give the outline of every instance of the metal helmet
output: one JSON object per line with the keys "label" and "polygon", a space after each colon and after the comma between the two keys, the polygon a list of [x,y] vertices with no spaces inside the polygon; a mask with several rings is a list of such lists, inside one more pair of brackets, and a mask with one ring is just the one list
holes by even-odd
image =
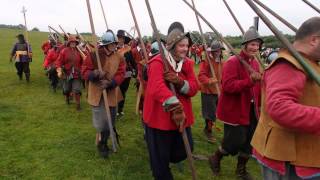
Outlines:
{"label": "metal helmet", "polygon": [[159,46],[157,41],[156,41],[151,44],[151,49],[149,55],[150,56],[154,56],[158,54],[160,50],[159,51]]}
{"label": "metal helmet", "polygon": [[263,43],[263,41],[259,34],[255,28],[256,27],[251,26],[245,33],[243,36],[242,45],[243,45],[251,41],[255,40],[259,40],[261,43],[262,45]]}
{"label": "metal helmet", "polygon": [[112,30],[107,30],[102,36],[99,42],[99,45],[102,46],[109,45],[107,44],[117,43],[118,41],[117,37],[115,35]]}
{"label": "metal helmet", "polygon": [[209,51],[216,51],[220,49],[223,50],[225,49],[222,44],[218,41],[214,40],[214,42],[213,40],[210,46]]}
{"label": "metal helmet", "polygon": [[185,34],[183,25],[179,22],[175,22],[171,24],[168,30],[167,39],[166,38],[167,46],[168,50],[169,50],[173,49],[174,45],[186,37],[189,39],[189,45],[190,47],[192,43],[191,39],[190,34],[191,33],[187,32]]}

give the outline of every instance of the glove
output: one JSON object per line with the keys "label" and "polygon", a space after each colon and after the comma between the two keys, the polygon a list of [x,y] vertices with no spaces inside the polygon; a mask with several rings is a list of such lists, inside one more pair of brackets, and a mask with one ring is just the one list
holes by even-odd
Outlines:
{"label": "glove", "polygon": [[257,72],[254,72],[250,74],[250,79],[255,83],[261,80],[262,78],[261,74]]}
{"label": "glove", "polygon": [[184,125],[186,116],[185,115],[182,104],[180,102],[178,103],[172,104],[167,107],[166,110],[171,113],[170,114],[171,120],[175,123],[178,128],[179,126],[179,132],[183,132]]}
{"label": "glove", "polygon": [[64,77],[63,73],[62,68],[57,68],[56,72],[57,70],[57,76],[61,79],[65,78]]}
{"label": "glove", "polygon": [[164,79],[169,82],[174,84],[176,88],[181,89],[183,87],[184,83],[183,79],[178,76],[173,72],[165,72],[164,75]]}
{"label": "glove", "polygon": [[105,79],[103,80],[99,80],[98,85],[101,90],[106,89],[110,87],[112,83],[112,81]]}
{"label": "glove", "polygon": [[105,79],[104,78],[106,74],[106,72],[98,70],[99,69],[96,69],[92,71],[93,75],[93,78],[99,80]]}
{"label": "glove", "polygon": [[208,85],[211,86],[215,85],[218,81],[216,77],[212,77],[214,78],[210,78],[208,82]]}

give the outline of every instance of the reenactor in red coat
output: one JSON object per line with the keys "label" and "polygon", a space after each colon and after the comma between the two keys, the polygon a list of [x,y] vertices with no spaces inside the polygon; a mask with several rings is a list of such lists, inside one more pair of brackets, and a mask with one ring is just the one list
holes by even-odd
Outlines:
{"label": "reenactor in red coat", "polygon": [[215,88],[217,83],[220,89],[221,71],[222,61],[221,63],[223,46],[217,41],[213,41],[211,45],[207,50],[208,51],[209,59],[213,67],[215,75],[212,74],[208,60],[202,61],[200,64],[200,70],[198,75],[198,79],[200,83],[201,97],[202,116],[205,120],[205,125],[204,132],[207,138],[208,142],[213,143],[217,141],[212,134],[212,130],[213,126],[216,130],[220,130],[215,127],[216,115],[216,110],[218,99],[218,90]]}
{"label": "reenactor in red coat", "polygon": [[82,85],[81,76],[81,68],[83,61],[83,60],[80,53],[76,47],[79,43],[75,37],[76,36],[70,35],[67,43],[67,47],[64,48],[60,53],[58,58],[55,63],[57,69],[58,77],[63,80],[63,93],[65,97],[67,104],[69,104],[70,96],[74,96],[76,102],[76,106],[77,110],[81,110],[80,103]]}
{"label": "reenactor in red coat", "polygon": [[[186,152],[180,131],[185,128],[192,150],[193,144],[191,130],[191,126],[194,122],[194,118],[192,110],[191,97],[195,96],[199,88],[193,68],[194,62],[186,56],[191,42],[189,34],[184,32],[182,24],[176,22],[171,25],[168,32],[167,41],[166,56],[169,66],[169,71],[165,71],[163,60],[159,54],[152,58],[148,63],[148,67],[147,72],[148,78],[145,96],[143,116],[144,122],[146,126],[146,138],[149,154],[152,172],[154,179],[162,179],[171,180],[173,177],[169,165],[171,163],[177,163],[186,159]],[[169,83],[173,84],[176,91],[176,95],[170,90]]]}
{"label": "reenactor in red coat", "polygon": [[[311,78],[295,57],[286,49],[281,49],[278,54],[278,57],[269,65],[264,74],[263,80],[261,115],[251,143],[254,149],[253,152],[258,161],[262,165],[263,179],[268,180],[281,180],[285,179],[296,180],[301,179],[320,180],[320,89],[315,80]],[[320,71],[319,61],[320,59],[320,17],[313,17],[304,22],[297,31],[293,46],[302,56],[307,64],[319,75]]]}
{"label": "reenactor in red coat", "polygon": [[[251,180],[252,178],[245,168],[251,154],[252,149],[250,142],[254,132],[257,123],[257,119],[259,115],[261,86],[260,85],[261,76],[259,62],[255,57],[258,53],[263,41],[254,27],[252,27],[243,35],[242,49],[239,56],[232,56],[224,63],[222,73],[221,83],[222,89],[217,108],[217,118],[224,122],[224,134],[222,144],[219,148],[209,159],[210,165],[214,175],[219,175],[220,171],[220,163],[223,157],[227,155],[238,155],[238,161],[236,171],[238,177],[244,180]],[[253,71],[246,68],[240,61],[239,57],[251,67]]]}

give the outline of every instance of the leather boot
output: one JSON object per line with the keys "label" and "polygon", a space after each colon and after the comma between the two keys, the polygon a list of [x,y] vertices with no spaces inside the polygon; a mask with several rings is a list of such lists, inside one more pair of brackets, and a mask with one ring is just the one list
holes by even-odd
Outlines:
{"label": "leather boot", "polygon": [[207,120],[206,118],[206,125],[203,131],[206,137],[208,142],[211,143],[215,143],[216,141],[216,140],[212,134],[212,122],[211,120]]}
{"label": "leather boot", "polygon": [[249,156],[240,156],[239,154],[238,158],[238,162],[237,164],[236,175],[237,175],[239,179],[246,180],[254,180],[254,178],[248,173],[246,169],[246,165],[249,159]]}
{"label": "leather boot", "polygon": [[76,106],[76,108],[79,112],[81,110],[80,103],[80,99],[81,95],[79,94],[75,94]]}
{"label": "leather boot", "polygon": [[97,148],[99,153],[102,158],[107,158],[109,154],[110,149],[108,148],[107,143],[108,133],[107,131],[103,131],[102,133],[101,131],[101,137],[100,135],[101,139],[98,142]]}
{"label": "leather boot", "polygon": [[209,157],[209,164],[210,166],[214,176],[218,176],[220,173],[220,167],[221,161],[224,155],[220,150],[219,148],[215,153],[215,154]]}

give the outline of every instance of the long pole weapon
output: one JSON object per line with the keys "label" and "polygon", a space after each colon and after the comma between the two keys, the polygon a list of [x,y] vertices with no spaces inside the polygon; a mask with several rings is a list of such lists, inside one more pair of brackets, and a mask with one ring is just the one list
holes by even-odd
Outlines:
{"label": "long pole weapon", "polygon": [[[135,26],[136,29],[139,37],[139,39],[142,49],[144,57],[144,60],[142,61],[148,62],[148,56],[146,48],[143,40],[142,37],[138,23],[136,18],[135,13],[132,6],[131,0],[128,0],[129,5],[133,20],[134,20]],[[141,82],[138,89],[138,95],[136,105],[136,114],[138,114],[140,101],[141,99],[143,89],[143,85]]]}
{"label": "long pole weapon", "polygon": [[292,31],[297,32],[297,28],[295,27],[279,15],[275,12],[260,1],[258,0],[253,0],[253,1],[268,12],[275,17],[289,28],[290,28]]}
{"label": "long pole weapon", "polygon": [[258,73],[240,56],[239,55],[231,45],[214,27],[202,14],[201,15],[197,9],[196,9],[189,3],[185,0],[182,0],[186,5],[190,7],[193,11],[197,13],[200,18],[213,30],[219,40],[223,42],[230,50],[240,61],[249,72],[250,74],[253,73]]}
{"label": "long pole weapon", "polygon": [[318,8],[310,2],[307,0],[301,0],[303,1],[312,8],[319,13],[320,13],[320,9]]}
{"label": "long pole weapon", "polygon": [[[109,107],[108,98],[106,89],[105,88],[102,92],[103,96],[106,113],[107,117],[107,121],[111,137],[113,150],[115,152],[117,152],[117,143],[115,138],[115,134],[112,123],[111,118],[111,113]],[[86,1],[88,12],[91,27],[93,43],[97,46],[97,39],[95,31],[91,9],[89,0],[86,0]],[[98,51],[98,47],[94,48],[94,49],[97,61],[99,71],[103,71],[101,63],[100,58]]]}
{"label": "long pole weapon", "polygon": [[28,31],[27,27],[26,14],[27,11],[25,7],[23,5],[22,11],[20,12],[22,12],[24,17],[25,31],[25,38],[27,45],[27,47],[28,57],[31,58],[30,55],[30,49],[29,42]]}
{"label": "long pole weapon", "polygon": [[223,0],[223,1],[229,12],[233,18],[240,30],[243,35],[245,32],[243,28],[237,18],[228,4],[226,0]]}
{"label": "long pole weapon", "polygon": [[264,22],[268,27],[276,36],[288,50],[297,60],[299,63],[304,69],[308,74],[310,76],[313,78],[320,87],[320,76],[314,70],[294,48],[287,38],[276,28],[273,24],[263,13],[253,2],[252,0],[246,0],[247,3],[256,13]]}
{"label": "long pole weapon", "polygon": [[[232,16],[238,27],[242,33],[243,36],[245,33],[245,32],[243,28],[235,15],[229,5],[226,0],[223,0],[223,1],[229,12]],[[256,57],[259,63],[261,68],[264,69],[265,69],[264,63],[263,63],[261,59],[258,55],[254,56]],[[257,26],[256,29],[258,32],[258,20],[256,20],[257,24],[254,24]]]}
{"label": "long pole weapon", "polygon": [[101,8],[103,15],[105,24],[107,29],[109,29],[109,28],[106,17],[104,8],[101,0],[99,0]]}
{"label": "long pole weapon", "polygon": [[[155,22],[151,8],[148,0],[145,0],[145,1],[148,11],[151,20],[151,24],[154,32],[156,36],[157,42],[158,43],[161,56],[162,60],[163,60],[164,64],[165,71],[168,71],[169,67],[168,68],[168,63],[165,56],[164,52],[164,48],[160,40],[160,35],[156,25]],[[189,141],[186,132],[184,128],[182,132],[182,137],[184,144],[185,149],[186,151],[187,157],[189,164],[190,170],[191,168],[192,176],[193,180],[195,180],[197,179],[196,172],[193,162],[192,154]],[[174,87],[172,83],[170,83],[170,88],[173,93],[176,94]],[[179,125],[182,126],[182,125],[183,124]]]}
{"label": "long pole weapon", "polygon": [[[204,36],[203,31],[198,15],[195,13],[196,18],[199,30],[201,34],[201,38],[204,48],[205,54],[207,61],[209,64],[209,66],[212,77],[216,77],[215,71],[214,69],[211,61],[207,51],[207,44]],[[219,83],[215,83],[215,87],[217,91],[219,97],[220,94],[219,81],[217,82]],[[192,0],[192,4],[195,9],[195,5],[194,0]]]}

